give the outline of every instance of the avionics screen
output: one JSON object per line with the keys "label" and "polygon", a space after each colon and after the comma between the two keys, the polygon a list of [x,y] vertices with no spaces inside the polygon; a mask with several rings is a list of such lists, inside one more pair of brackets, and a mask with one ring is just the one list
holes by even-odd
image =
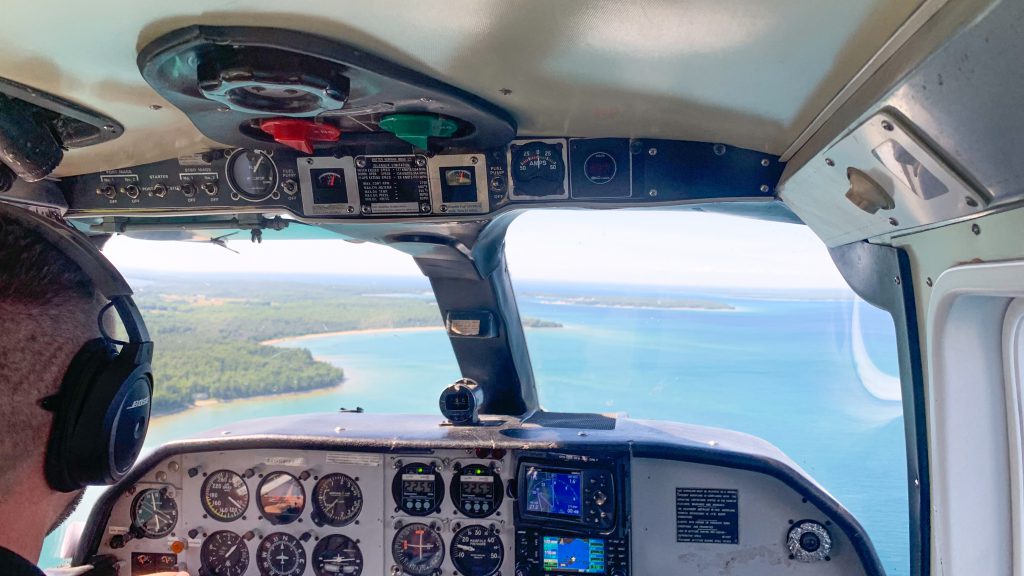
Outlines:
{"label": "avionics screen", "polygon": [[475,497],[488,500],[494,499],[494,482],[492,476],[485,476],[463,475],[460,478],[460,489],[463,497]]}
{"label": "avionics screen", "polygon": [[542,550],[543,568],[544,572],[569,572],[591,574],[603,574],[605,570],[605,548],[603,540],[552,536],[543,536]]}
{"label": "avionics screen", "polygon": [[435,478],[433,474],[402,474],[402,491],[404,497],[426,497],[431,498],[434,496],[435,482]]}
{"label": "avionics screen", "polygon": [[552,516],[578,518],[582,515],[581,500],[581,494],[582,484],[580,471],[570,471],[547,469],[530,466],[526,472],[526,512]]}

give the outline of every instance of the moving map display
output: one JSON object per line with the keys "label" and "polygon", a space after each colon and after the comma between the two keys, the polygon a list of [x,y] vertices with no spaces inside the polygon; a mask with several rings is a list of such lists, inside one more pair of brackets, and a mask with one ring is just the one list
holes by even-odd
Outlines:
{"label": "moving map display", "polygon": [[527,469],[526,492],[526,510],[533,513],[557,516],[578,518],[582,515],[581,504],[581,471],[568,471],[530,467]]}
{"label": "moving map display", "polygon": [[543,568],[545,572],[570,572],[590,574],[594,573],[605,574],[605,550],[604,541],[600,539],[593,539],[550,536],[544,536],[542,548],[543,554]]}

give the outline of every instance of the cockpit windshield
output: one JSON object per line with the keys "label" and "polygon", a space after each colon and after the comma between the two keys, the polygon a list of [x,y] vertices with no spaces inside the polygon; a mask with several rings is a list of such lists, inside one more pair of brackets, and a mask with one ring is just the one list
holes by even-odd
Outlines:
{"label": "cockpit windshield", "polygon": [[[907,573],[906,481],[903,431],[892,320],[853,296],[820,242],[806,227],[710,214],[674,211],[558,212],[535,211],[519,216],[505,238],[509,263],[542,407],[550,411],[612,413],[736,429],[774,442],[831,491],[863,521],[891,575]],[[104,251],[132,283],[156,345],[155,367],[159,377],[147,449],[208,429],[251,418],[340,410],[417,413],[435,402],[440,389],[461,375],[429,283],[409,256],[377,245],[332,240],[247,242],[228,238],[224,246],[209,242],[153,242],[116,236]],[[56,547],[52,538],[43,559]]]}

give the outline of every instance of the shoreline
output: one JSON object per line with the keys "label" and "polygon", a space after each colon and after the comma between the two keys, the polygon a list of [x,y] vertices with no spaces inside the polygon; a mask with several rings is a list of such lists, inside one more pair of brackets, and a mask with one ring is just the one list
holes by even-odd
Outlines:
{"label": "shoreline", "polygon": [[444,326],[417,326],[413,327],[355,329],[330,332],[311,333],[303,335],[275,338],[259,342],[259,344],[272,346],[278,344],[291,341],[301,341],[325,337],[331,337],[349,335],[366,335],[390,333],[405,333],[444,330]]}
{"label": "shoreline", "polygon": [[344,385],[344,379],[341,382],[328,386],[306,390],[302,390],[264,394],[222,400],[222,399],[211,398],[197,401],[191,405],[179,410],[158,414],[151,417],[153,421],[163,418],[178,416],[196,409],[255,400],[263,400],[281,397],[285,397],[323,393],[340,387]]}

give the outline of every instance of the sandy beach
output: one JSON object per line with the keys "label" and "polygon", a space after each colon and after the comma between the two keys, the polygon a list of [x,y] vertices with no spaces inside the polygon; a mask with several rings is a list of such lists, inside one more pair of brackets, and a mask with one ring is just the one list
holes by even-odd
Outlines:
{"label": "sandy beach", "polygon": [[444,326],[424,326],[420,327],[384,328],[362,329],[316,333],[272,339],[259,342],[263,345],[273,345],[290,341],[299,341],[319,338],[345,335],[364,334],[374,334],[395,333],[418,332],[444,330]]}

